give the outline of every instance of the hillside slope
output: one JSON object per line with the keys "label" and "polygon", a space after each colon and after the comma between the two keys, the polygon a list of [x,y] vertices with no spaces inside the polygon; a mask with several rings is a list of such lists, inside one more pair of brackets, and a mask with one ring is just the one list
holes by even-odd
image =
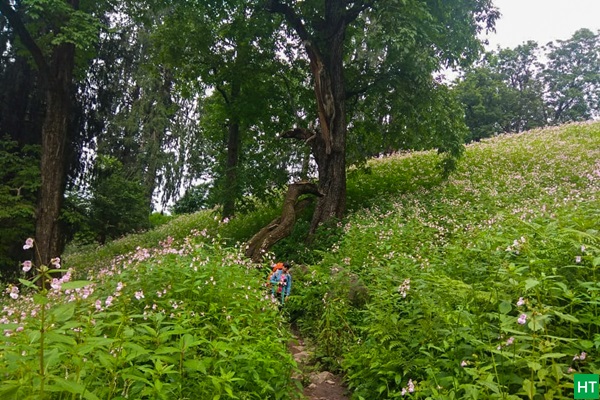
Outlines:
{"label": "hillside slope", "polygon": [[[432,152],[406,154],[370,161],[368,168],[349,171],[347,217],[322,244],[333,243],[326,252],[312,250],[317,265],[294,265],[294,292],[281,314],[263,284],[268,267],[249,264],[233,244],[243,240],[278,213],[275,207],[265,206],[222,225],[208,212],[179,217],[156,231],[130,236],[100,248],[70,254],[62,264],[72,270],[61,278],[35,267],[23,274],[23,279],[47,279],[50,290],[42,291],[25,281],[4,291],[0,321],[5,340],[0,343],[0,398],[114,398],[203,398],[280,399],[295,398],[300,391],[290,377],[296,367],[285,346],[290,336],[286,320],[296,323],[317,348],[313,360],[344,373],[355,399],[422,398],[573,398],[573,373],[599,373],[600,334],[599,297],[600,227],[600,123],[571,125],[500,137],[468,146],[458,170],[447,180],[442,180],[435,166],[438,159]],[[289,248],[303,246],[292,238],[277,249],[280,259]]]}
{"label": "hillside slope", "polygon": [[357,175],[349,185],[355,211],[344,224],[342,239],[324,259],[322,265],[299,277],[301,290],[291,313],[306,332],[319,332],[315,337],[322,360],[344,371],[356,398],[395,398],[412,392],[413,398],[573,398],[573,374],[599,372],[600,318],[598,313],[600,264],[600,200],[600,123],[571,125],[500,137],[469,146],[457,172],[444,182],[433,173],[435,158],[431,153],[404,155],[371,161],[369,175]]}

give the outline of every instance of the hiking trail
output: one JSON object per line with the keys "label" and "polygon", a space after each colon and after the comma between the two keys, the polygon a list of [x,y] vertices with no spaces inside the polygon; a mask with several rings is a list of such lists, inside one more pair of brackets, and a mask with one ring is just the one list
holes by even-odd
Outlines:
{"label": "hiking trail", "polygon": [[310,351],[297,331],[294,331],[294,338],[288,345],[289,349],[298,365],[301,372],[301,376],[295,376],[294,379],[299,379],[304,386],[303,395],[309,400],[349,400],[347,394],[347,390],[343,384],[342,378],[327,371],[313,371],[314,369],[310,364]]}

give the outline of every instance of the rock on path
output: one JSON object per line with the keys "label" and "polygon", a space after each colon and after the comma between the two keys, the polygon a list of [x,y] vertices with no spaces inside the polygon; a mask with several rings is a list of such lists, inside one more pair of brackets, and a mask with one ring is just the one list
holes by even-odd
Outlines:
{"label": "rock on path", "polygon": [[[307,376],[309,382],[308,386],[304,387],[303,393],[306,398],[310,400],[350,400],[346,393],[346,389],[343,385],[341,378],[327,371],[313,372]],[[310,358],[310,354],[306,349],[303,340],[297,336],[289,346],[290,351],[293,355],[301,371],[305,371]],[[302,381],[306,381],[306,376],[295,377]]]}

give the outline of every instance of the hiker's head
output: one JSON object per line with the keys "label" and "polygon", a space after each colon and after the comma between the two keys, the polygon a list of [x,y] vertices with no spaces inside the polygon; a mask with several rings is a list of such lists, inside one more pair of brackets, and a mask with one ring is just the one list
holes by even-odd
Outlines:
{"label": "hiker's head", "polygon": [[287,262],[284,262],[283,265],[283,270],[287,272],[289,270],[290,266],[291,265]]}

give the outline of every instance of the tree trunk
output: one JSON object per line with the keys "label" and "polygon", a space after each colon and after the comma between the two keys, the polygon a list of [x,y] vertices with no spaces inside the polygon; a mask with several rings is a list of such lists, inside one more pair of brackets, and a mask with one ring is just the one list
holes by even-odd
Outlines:
{"label": "tree trunk", "polygon": [[[64,244],[61,237],[59,218],[63,200],[66,178],[66,147],[71,114],[71,101],[70,92],[75,62],[75,46],[71,43],[63,43],[53,48],[50,56],[46,55],[38,45],[17,13],[7,0],[0,0],[0,13],[7,19],[25,47],[31,55],[38,69],[46,95],[46,111],[42,128],[41,185],[36,216],[36,243],[39,257],[37,262],[47,264],[51,258],[59,256]],[[66,2],[76,11],[79,7],[79,0],[70,0]]]}
{"label": "tree trunk", "polygon": [[324,196],[319,199],[314,212],[309,233],[314,234],[319,225],[333,218],[342,218],[345,210],[346,202],[346,170],[345,156],[347,128],[345,102],[346,97],[343,73],[343,48],[346,25],[343,19],[343,2],[332,0],[326,2],[326,23],[327,29],[321,35],[324,39],[321,47],[326,51],[321,52],[313,42],[305,40],[304,44],[310,60],[310,66],[314,81],[314,88],[318,111],[320,127],[311,147],[318,167],[319,191]]}
{"label": "tree trunk", "polygon": [[225,181],[222,218],[231,218],[235,213],[235,202],[238,194],[237,185],[238,187],[237,176],[237,172],[238,168],[241,143],[241,135],[239,123],[235,120],[229,122],[228,127],[227,161],[225,175]]}
{"label": "tree trunk", "polygon": [[299,197],[305,194],[311,194],[317,196],[321,196],[316,185],[308,182],[300,182],[289,185],[284,202],[281,217],[276,218],[263,228],[248,241],[244,254],[255,262],[260,262],[268,250],[277,242],[291,234],[297,215],[307,206],[311,199],[307,198],[299,200]]}
{"label": "tree trunk", "polygon": [[63,249],[59,221],[65,187],[65,172],[66,164],[65,157],[66,139],[69,127],[70,107],[69,95],[61,89],[51,85],[46,94],[46,114],[42,130],[41,178],[41,186],[36,219],[36,242],[40,258],[37,263],[47,264],[54,257],[58,257]]}
{"label": "tree trunk", "polygon": [[[282,14],[290,26],[296,31],[304,46],[310,62],[310,69],[312,74],[319,121],[319,128],[313,132],[299,128],[285,133],[283,137],[302,139],[311,144],[311,150],[318,167],[318,188],[319,198],[312,219],[309,233],[311,237],[321,224],[335,218],[342,219],[346,206],[346,170],[345,155],[347,127],[345,102],[346,96],[343,73],[343,54],[345,33],[348,23],[358,15],[358,8],[355,13],[346,11],[347,2],[340,0],[325,0],[325,10],[324,19],[313,25],[315,33],[311,34],[306,28],[304,19],[299,16],[292,7],[277,0],[269,0],[267,7],[269,11]],[[295,213],[289,213],[294,217],[284,221],[285,211],[280,220],[276,220],[261,230],[248,244],[249,248],[255,245],[256,236],[265,235],[273,235],[270,230],[275,230],[279,240],[291,233],[290,220],[293,226],[295,220]],[[263,240],[260,251],[267,251],[274,242],[270,240]],[[255,249],[246,253],[254,259]],[[289,208],[287,195],[283,206]],[[281,230],[282,225],[287,228]]]}

